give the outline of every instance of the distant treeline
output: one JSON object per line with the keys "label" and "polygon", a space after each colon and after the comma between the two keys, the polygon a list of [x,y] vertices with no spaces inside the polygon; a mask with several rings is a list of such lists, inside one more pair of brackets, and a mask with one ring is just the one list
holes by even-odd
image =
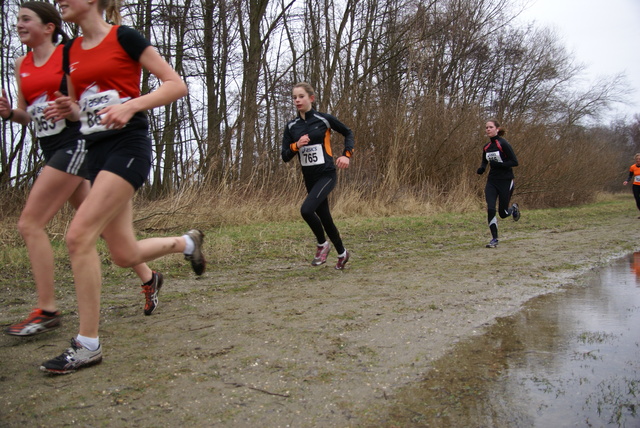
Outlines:
{"label": "distant treeline", "polygon": [[[149,112],[154,150],[154,167],[142,195],[160,199],[188,187],[279,193],[300,183],[295,165],[281,162],[280,147],[284,124],[295,115],[290,96],[293,83],[306,80],[317,89],[318,109],[335,115],[355,131],[356,148],[352,166],[343,176],[344,184],[358,190],[363,198],[402,192],[428,197],[465,191],[481,193],[481,180],[474,174],[480,162],[485,120],[495,117],[505,129],[522,165],[516,169],[518,194],[532,206],[558,206],[589,201],[597,191],[619,185],[640,146],[640,117],[612,123],[596,122],[602,113],[625,96],[624,77],[615,75],[586,87],[580,84],[581,70],[552,31],[521,22],[511,0],[292,0],[154,0],[123,2],[124,23],[141,31],[188,82],[191,95],[169,106]],[[0,190],[5,196],[23,193],[33,180],[41,163],[30,129],[6,122],[1,125]],[[14,59],[25,52],[14,30],[19,1],[0,3],[1,81],[15,103]],[[159,84],[145,73],[142,84],[143,93]],[[336,137],[334,152],[340,152],[341,139]]]}

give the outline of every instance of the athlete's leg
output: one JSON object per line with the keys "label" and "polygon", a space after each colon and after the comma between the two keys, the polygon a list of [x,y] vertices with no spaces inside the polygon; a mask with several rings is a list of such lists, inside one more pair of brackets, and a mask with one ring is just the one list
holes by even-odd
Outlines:
{"label": "athlete's leg", "polygon": [[335,177],[330,176],[326,176],[321,178],[311,185],[307,185],[308,191],[308,195],[301,207],[301,214],[303,218],[307,223],[316,237],[318,244],[323,244],[326,240],[322,221],[318,215],[317,211],[321,204],[327,200],[327,196],[335,185]]}
{"label": "athlete's leg", "polygon": [[498,229],[496,213],[496,208],[495,208],[498,196],[498,190],[496,186],[488,179],[485,188],[485,198],[487,206],[487,219],[491,234],[493,239],[498,239]]}
{"label": "athlete's leg", "polygon": [[102,234],[108,246],[112,258],[115,264],[121,267],[131,267],[147,261],[154,260],[167,254],[184,252],[186,245],[186,240],[182,237],[166,237],[150,238],[138,241],[136,239],[133,227],[133,214],[132,203],[131,199],[106,227]]}
{"label": "athlete's leg", "polygon": [[511,215],[511,207],[510,202],[514,189],[514,180],[500,180],[497,184],[499,207],[498,212],[499,216],[503,219]]}
{"label": "athlete's leg", "polygon": [[130,267],[159,257],[166,254],[183,252],[186,247],[185,237],[152,238],[137,242],[132,225],[132,197],[135,190],[131,184],[119,176],[107,171],[101,171],[96,178],[90,192],[72,220],[66,239],[75,282],[80,322],[80,335],[92,338],[98,337],[101,279],[100,261],[96,248],[97,239],[102,235],[106,241],[115,263],[124,267]]}
{"label": "athlete's leg", "polygon": [[56,308],[54,288],[54,261],[53,250],[45,227],[68,199],[74,206],[78,206],[89,190],[88,182],[84,178],[70,174],[51,167],[45,166],[33,186],[18,222],[18,229],[24,240],[28,251],[37,292],[38,300],[37,307],[49,312],[55,312]]}
{"label": "athlete's leg", "polygon": [[70,225],[66,238],[75,282],[80,323],[79,334],[87,337],[98,338],[98,332],[100,310],[101,270],[100,261],[96,247],[96,242],[103,231],[112,219],[122,211],[133,196],[134,189],[129,183],[114,174],[106,172],[100,172],[96,178],[91,190],[82,204],[79,208]]}
{"label": "athlete's leg", "polygon": [[640,185],[634,185],[636,184],[632,185],[633,194],[636,202],[637,207],[640,211]]}
{"label": "athlete's leg", "polygon": [[140,279],[143,284],[144,284],[151,280],[153,276],[153,272],[151,268],[145,263],[143,263],[132,266],[132,269]]}
{"label": "athlete's leg", "polygon": [[[102,142],[98,145],[93,145],[93,156],[89,157],[90,161],[89,168],[93,170],[103,170],[120,177],[136,189],[143,185],[150,169],[151,145],[146,132],[132,131],[131,135],[120,135],[115,144]],[[113,259],[119,266],[132,268],[144,285],[153,279],[153,271],[144,263],[130,263],[138,257],[125,245],[125,241],[135,246],[135,238],[128,232],[133,230],[132,212],[129,212],[129,216],[123,219],[123,230],[127,231],[124,236],[118,236],[108,239],[106,235],[122,229],[118,226],[112,227],[106,226],[102,234],[106,241],[116,243],[110,247]]]}
{"label": "athlete's leg", "polygon": [[316,212],[329,238],[334,245],[338,254],[343,254],[345,250],[338,230],[332,218],[330,211],[329,205],[328,198],[326,198],[317,208]]}

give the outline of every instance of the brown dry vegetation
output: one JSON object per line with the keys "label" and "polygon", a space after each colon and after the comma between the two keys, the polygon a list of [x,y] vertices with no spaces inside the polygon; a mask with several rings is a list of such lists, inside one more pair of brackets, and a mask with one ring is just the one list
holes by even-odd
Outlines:
{"label": "brown dry vegetation", "polygon": [[[160,2],[123,2],[124,21],[144,33],[189,84],[191,94],[166,108],[148,112],[155,158],[149,182],[140,195],[152,200],[185,201],[193,190],[212,199],[194,204],[168,205],[173,212],[221,207],[247,201],[263,216],[263,203],[291,204],[284,195],[298,196],[301,189],[298,169],[280,160],[280,146],[284,126],[295,114],[290,98],[291,84],[304,79],[316,87],[318,109],[333,114],[353,129],[356,138],[355,155],[349,171],[341,176],[342,186],[354,208],[393,210],[408,200],[420,205],[451,206],[483,195],[475,173],[484,141],[483,125],[492,116],[502,123],[522,165],[517,171],[518,194],[529,207],[563,206],[587,202],[601,189],[614,190],[638,147],[638,118],[617,123],[596,122],[615,102],[624,100],[626,84],[620,75],[583,87],[577,84],[582,71],[551,31],[526,24],[517,25],[518,5],[506,0],[390,0],[294,2],[196,1],[171,0]],[[0,214],[10,216],[35,178],[41,160],[30,129],[8,122],[0,127]],[[13,31],[0,32],[2,46],[0,75],[12,100],[16,90],[11,64],[23,50]],[[0,3],[1,28],[11,28],[17,11],[14,3]],[[141,93],[152,90],[157,82],[144,73]],[[334,154],[341,153],[341,138],[334,139]]]}

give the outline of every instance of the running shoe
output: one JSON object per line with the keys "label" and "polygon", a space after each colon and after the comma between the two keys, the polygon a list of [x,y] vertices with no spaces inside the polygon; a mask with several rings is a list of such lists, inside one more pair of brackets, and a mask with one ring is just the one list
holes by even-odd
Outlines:
{"label": "running shoe", "polygon": [[312,262],[312,266],[318,266],[325,263],[327,259],[327,256],[330,250],[330,245],[327,241],[325,245],[319,245],[317,246],[317,250],[314,258]]}
{"label": "running shoe", "polygon": [[512,206],[512,216],[513,220],[517,222],[520,218],[521,217],[521,213],[519,209],[519,205],[516,203],[515,202]]}
{"label": "running shoe", "polygon": [[144,314],[148,316],[152,314],[158,305],[158,294],[163,284],[163,274],[153,271],[151,284],[147,285],[142,284],[142,292],[145,296]]}
{"label": "running shoe", "polygon": [[9,327],[5,330],[6,334],[17,336],[31,336],[46,332],[60,327],[61,323],[61,313],[57,311],[53,316],[46,316],[41,309],[34,309],[28,317],[23,321]]}
{"label": "running shoe", "polygon": [[201,231],[196,229],[192,229],[187,232],[187,235],[193,239],[195,246],[193,253],[188,255],[185,255],[185,259],[190,261],[192,268],[196,275],[201,275],[205,272],[206,268],[206,261],[204,256],[202,250],[204,235]]}
{"label": "running shoe", "polygon": [[343,270],[350,257],[350,253],[345,248],[345,255],[342,257],[338,257],[338,259],[337,263],[335,266],[336,271],[337,270]]}
{"label": "running shoe", "polygon": [[100,363],[102,360],[101,344],[96,351],[90,351],[82,346],[75,338],[71,338],[71,347],[57,357],[43,363],[40,367],[41,371],[57,374],[66,374],[75,372],[79,369]]}
{"label": "running shoe", "polygon": [[493,238],[486,246],[486,248],[495,248],[497,247],[499,242],[498,239]]}

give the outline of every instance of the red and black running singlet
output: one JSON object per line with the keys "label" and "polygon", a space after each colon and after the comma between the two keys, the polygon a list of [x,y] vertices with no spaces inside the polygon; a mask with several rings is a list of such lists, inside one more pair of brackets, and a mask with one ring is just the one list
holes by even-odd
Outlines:
{"label": "red and black running singlet", "polygon": [[[80,110],[81,133],[85,135],[96,134],[104,135],[106,127],[100,123],[98,112],[108,106],[118,104],[140,96],[141,65],[139,59],[143,52],[150,44],[138,31],[125,26],[112,26],[109,32],[98,45],[86,50],[82,46],[83,37],[72,40],[67,45],[63,59],[63,69],[69,76],[79,102]],[[143,114],[136,114],[129,125],[137,119],[143,118],[143,126],[146,127],[146,121]]]}
{"label": "red and black running singlet", "polygon": [[61,84],[64,74],[62,67],[62,54],[63,46],[59,44],[46,63],[41,66],[35,66],[33,58],[33,51],[27,53],[22,62],[19,70],[21,91],[28,105],[31,105],[36,102],[42,102],[51,101],[55,99],[54,93],[60,90]]}
{"label": "red and black running singlet", "polygon": [[59,45],[55,49],[46,63],[41,66],[35,66],[32,51],[28,52],[22,61],[19,70],[21,91],[27,103],[27,111],[31,117],[38,138],[49,137],[60,134],[66,125],[66,120],[59,120],[55,122],[45,119],[44,111],[50,101],[54,101],[56,91],[66,92],[66,85],[64,85],[64,74],[62,66],[63,46]]}
{"label": "red and black running singlet", "polygon": [[128,99],[140,96],[140,88],[141,66],[138,61],[140,52],[137,59],[132,58],[122,46],[118,38],[120,26],[113,26],[105,38],[96,46],[90,49],[82,49],[82,42],[83,38],[79,37],[74,40],[69,50],[68,72],[74,87],[76,95],[80,100],[89,91],[95,93],[110,90],[117,90],[121,99]]}

